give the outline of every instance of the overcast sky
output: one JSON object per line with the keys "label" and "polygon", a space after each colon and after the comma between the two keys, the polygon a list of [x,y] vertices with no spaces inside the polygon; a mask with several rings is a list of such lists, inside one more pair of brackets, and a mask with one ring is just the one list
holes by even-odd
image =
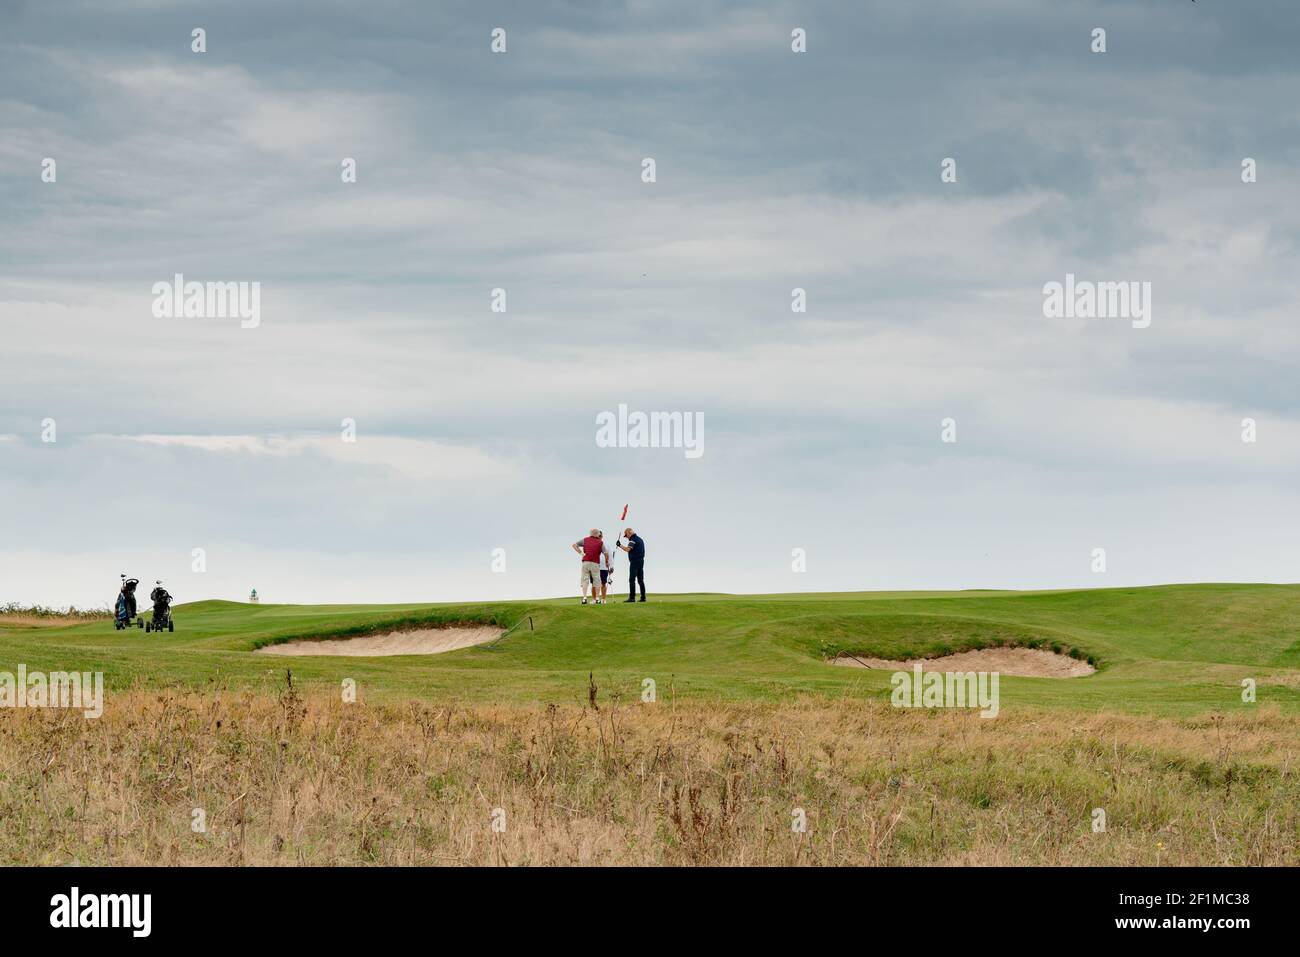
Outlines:
{"label": "overcast sky", "polygon": [[[545,2],[508,3],[0,0],[0,601],[107,604],[122,573],[166,581],[179,601],[260,593],[269,601],[418,601],[577,594],[578,567],[568,545],[594,524],[613,534],[622,505],[645,540],[651,592],[1106,586],[1170,581],[1300,581],[1300,56],[1300,10],[1293,0],[924,0],[876,3]],[[1079,280],[1152,283],[1152,322],[1044,318],[1043,285]],[[705,451],[597,447],[596,416],[619,407],[703,415]],[[153,285],[178,273],[198,282],[260,282],[260,320],[155,317]],[[207,53],[191,52],[193,28],[206,29]],[[342,182],[342,160],[356,158],[357,182]],[[807,312],[791,311],[793,288],[806,289]],[[943,159],[955,159],[957,182],[941,182]],[[506,289],[506,312],[490,309],[493,288]],[[807,53],[791,51],[794,29],[806,30]],[[1256,160],[1257,183],[1241,181],[1246,157]],[[1106,29],[1106,53],[1091,52],[1096,27]],[[506,30],[506,53],[490,49],[496,27]]]}

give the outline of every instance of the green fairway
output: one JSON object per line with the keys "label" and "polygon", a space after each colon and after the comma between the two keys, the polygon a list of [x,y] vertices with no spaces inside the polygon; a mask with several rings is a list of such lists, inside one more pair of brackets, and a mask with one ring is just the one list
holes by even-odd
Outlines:
{"label": "green fairway", "polygon": [[[886,700],[889,673],[833,667],[825,660],[841,652],[897,658],[1002,644],[1033,645],[1091,659],[1100,670],[1089,677],[1066,679],[1002,677],[1002,709],[1026,706],[1184,714],[1276,705],[1287,711],[1300,710],[1300,585],[1199,584],[1117,589],[1038,592],[904,592],[765,595],[670,595],[642,604],[579,605],[576,599],[469,604],[291,606],[205,601],[175,607],[176,633],[115,632],[111,621],[37,627],[0,622],[0,669],[104,671],[107,687],[273,687],[291,668],[296,682],[319,686],[354,678],[362,697],[558,702],[585,701],[590,673],[603,696],[617,690],[633,701],[647,677],[655,680],[661,698],[771,699],[803,694]],[[450,621],[494,622],[511,632],[497,643],[438,655],[377,658],[271,657],[252,653],[257,646],[291,638],[339,635]],[[1258,682],[1258,705],[1242,704],[1240,682],[1247,677]]]}

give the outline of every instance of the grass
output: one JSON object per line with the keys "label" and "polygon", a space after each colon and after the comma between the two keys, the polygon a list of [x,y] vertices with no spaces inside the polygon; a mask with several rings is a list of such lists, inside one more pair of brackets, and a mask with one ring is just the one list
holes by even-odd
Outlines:
{"label": "grass", "polygon": [[[967,712],[895,710],[878,703],[808,698],[785,703],[628,702],[598,690],[597,707],[567,706],[342,703],[336,695],[298,693],[283,685],[278,694],[126,692],[100,720],[86,721],[66,712],[4,711],[0,719],[0,864],[625,864],[1294,865],[1300,863],[1300,781],[1295,762],[1300,719],[1272,709],[1206,720],[1022,711],[989,721]],[[1096,810],[1106,813],[1105,831],[1092,829]]]}
{"label": "grass", "polygon": [[[117,632],[107,620],[42,627],[0,616],[0,668],[101,670],[111,691],[137,687],[199,690],[217,682],[232,688],[270,688],[289,667],[301,687],[336,688],[345,677],[356,681],[360,693],[377,702],[412,699],[544,704],[584,702],[589,672],[600,686],[637,695],[644,679],[673,683],[681,700],[776,701],[799,695],[886,701],[888,674],[828,667],[824,660],[842,652],[898,659],[1009,643],[1048,648],[1090,660],[1099,673],[1082,679],[1002,678],[1002,706],[1191,716],[1214,711],[1245,711],[1271,702],[1288,714],[1300,708],[1300,586],[1211,584],[1050,592],[866,593],[755,596],[675,595],[636,605],[580,606],[575,600],[476,604],[292,606],[205,601],[175,607],[176,633]],[[496,644],[439,655],[389,658],[270,658],[249,653],[264,644],[306,637],[333,637],[459,621],[495,623],[512,631]],[[1241,680],[1257,681],[1259,704],[1241,702]]]}
{"label": "grass", "polygon": [[[1297,865],[1300,852],[1300,586],[1210,584],[1082,591],[666,596],[645,604],[581,607],[574,600],[395,606],[257,606],[210,600],[175,607],[176,633],[115,632],[110,620],[0,614],[0,671],[103,671],[107,688],[103,717],[86,721],[78,711],[0,708],[0,864],[940,864]],[[983,720],[974,711],[890,708],[888,674],[828,665],[837,653],[903,658],[1000,645],[1047,647],[1095,662],[1097,673],[1075,679],[1002,678],[999,717]],[[254,653],[266,644],[459,622],[492,622],[509,632],[495,644],[433,656],[272,658]],[[1257,682],[1257,702],[1241,700],[1246,677]],[[654,679],[656,700],[642,700],[645,679]],[[1099,808],[1107,828],[1092,829]]]}
{"label": "grass", "polygon": [[77,609],[74,605],[62,610],[39,605],[22,605],[13,601],[0,606],[0,629],[6,625],[13,627],[40,627],[64,625],[70,623],[97,620],[112,620],[112,613],[107,607],[95,609]]}

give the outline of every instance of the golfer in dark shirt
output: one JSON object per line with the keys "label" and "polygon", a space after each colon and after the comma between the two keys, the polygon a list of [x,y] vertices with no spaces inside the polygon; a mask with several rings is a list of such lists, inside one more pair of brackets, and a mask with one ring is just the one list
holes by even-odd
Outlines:
{"label": "golfer in dark shirt", "polygon": [[644,579],[644,569],[645,547],[644,541],[630,528],[626,528],[624,534],[628,544],[618,546],[628,554],[629,564],[629,597],[626,602],[632,602],[636,600],[636,587],[639,582],[641,595],[640,602],[646,602],[646,591]]}

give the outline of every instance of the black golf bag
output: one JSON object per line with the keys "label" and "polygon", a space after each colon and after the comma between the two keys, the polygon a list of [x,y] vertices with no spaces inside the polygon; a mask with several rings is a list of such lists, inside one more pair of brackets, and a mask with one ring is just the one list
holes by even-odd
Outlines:
{"label": "black golf bag", "polygon": [[160,631],[165,629],[174,633],[174,623],[171,616],[170,608],[173,597],[162,587],[161,582],[156,582],[156,587],[150,592],[150,599],[153,603],[153,613],[151,622],[146,624],[146,631]]}

